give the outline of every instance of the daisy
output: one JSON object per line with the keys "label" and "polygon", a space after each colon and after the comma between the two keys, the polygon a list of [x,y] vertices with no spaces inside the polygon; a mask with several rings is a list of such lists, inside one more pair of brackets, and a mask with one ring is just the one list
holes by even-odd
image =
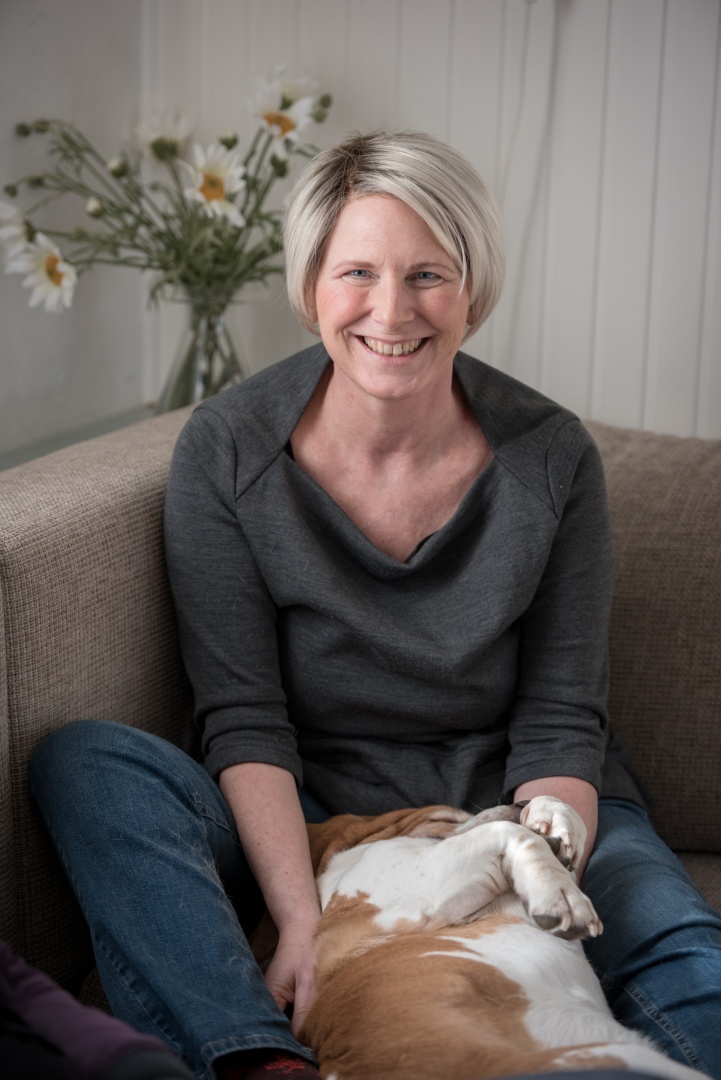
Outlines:
{"label": "daisy", "polygon": [[201,205],[209,217],[225,218],[238,228],[242,228],[244,220],[239,210],[230,197],[244,190],[245,184],[243,177],[245,171],[241,163],[240,156],[227,150],[218,143],[214,143],[205,150],[196,144],[193,151],[194,167],[184,161],[180,163],[188,171],[192,186],[185,189],[185,194],[188,199]]}
{"label": "daisy", "polygon": [[291,144],[296,142],[300,131],[312,121],[316,105],[316,99],[314,95],[302,92],[308,88],[302,80],[293,81],[277,77],[271,80],[260,80],[251,107],[253,114],[259,117],[270,133],[280,140],[281,147],[285,149],[286,139]]}
{"label": "daisy", "polygon": [[136,141],[146,153],[160,161],[168,161],[177,158],[183,150],[190,136],[192,129],[186,118],[180,113],[167,111],[163,112],[157,110],[150,113],[142,122],[137,125],[133,133]]}
{"label": "daisy", "polygon": [[0,246],[6,263],[24,250],[28,242],[27,225],[22,215],[16,206],[4,200],[0,200]]}
{"label": "daisy", "polygon": [[37,233],[33,242],[27,243],[24,249],[8,262],[7,272],[28,273],[22,285],[33,290],[29,300],[29,306],[34,307],[42,302],[46,311],[58,312],[71,306],[77,275],[74,267],[63,259],[60,251],[54,243],[42,233]]}

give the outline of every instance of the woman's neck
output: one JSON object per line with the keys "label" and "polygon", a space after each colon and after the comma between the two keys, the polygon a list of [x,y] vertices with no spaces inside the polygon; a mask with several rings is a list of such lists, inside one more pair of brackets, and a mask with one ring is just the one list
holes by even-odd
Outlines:
{"label": "woman's neck", "polygon": [[461,438],[464,427],[469,423],[476,423],[460,387],[451,378],[445,386],[434,385],[422,393],[404,398],[379,398],[369,395],[331,367],[321,381],[298,428],[312,438],[322,439],[327,447],[337,453],[365,459],[368,463],[403,457],[419,465],[446,453]]}

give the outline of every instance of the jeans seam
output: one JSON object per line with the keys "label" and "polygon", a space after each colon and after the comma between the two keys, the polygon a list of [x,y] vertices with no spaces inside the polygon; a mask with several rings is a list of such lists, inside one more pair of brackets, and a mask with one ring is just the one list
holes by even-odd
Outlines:
{"label": "jeans seam", "polygon": [[637,1004],[653,1023],[663,1030],[673,1041],[689,1066],[701,1072],[708,1072],[707,1068],[695,1049],[670,1017],[661,1011],[632,981],[623,987],[623,991]]}
{"label": "jeans seam", "polygon": [[113,968],[117,976],[124,984],[138,1007],[145,1015],[159,1037],[173,1048],[180,1057],[184,1057],[183,1048],[175,1037],[164,1024],[161,1024],[145,1002],[138,994],[131,981],[128,980],[121,966],[117,964],[111,950],[105,945],[102,934],[92,932],[92,938],[96,954],[100,951],[107,961]]}

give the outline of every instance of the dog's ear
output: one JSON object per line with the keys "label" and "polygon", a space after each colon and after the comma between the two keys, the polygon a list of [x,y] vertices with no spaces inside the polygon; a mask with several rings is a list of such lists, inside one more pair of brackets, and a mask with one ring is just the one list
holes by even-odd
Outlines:
{"label": "dog's ear", "polygon": [[320,824],[307,825],[314,871],[317,876],[322,873],[332,856],[338,852],[360,845],[401,836],[444,838],[454,832],[457,826],[471,818],[468,813],[445,806],[433,806],[420,809],[398,810],[375,816],[342,815],[331,818]]}

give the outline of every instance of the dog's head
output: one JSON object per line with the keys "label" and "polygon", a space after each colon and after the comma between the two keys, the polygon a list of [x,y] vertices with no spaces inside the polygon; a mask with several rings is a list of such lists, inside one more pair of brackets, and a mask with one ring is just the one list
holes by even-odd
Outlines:
{"label": "dog's head", "polygon": [[363,816],[348,814],[333,817],[322,823],[307,825],[314,871],[317,877],[323,873],[331,858],[337,853],[360,845],[401,836],[444,838],[452,834],[459,825],[469,820],[472,815],[446,806],[437,805],[418,809],[407,809],[392,811],[376,816]]}

